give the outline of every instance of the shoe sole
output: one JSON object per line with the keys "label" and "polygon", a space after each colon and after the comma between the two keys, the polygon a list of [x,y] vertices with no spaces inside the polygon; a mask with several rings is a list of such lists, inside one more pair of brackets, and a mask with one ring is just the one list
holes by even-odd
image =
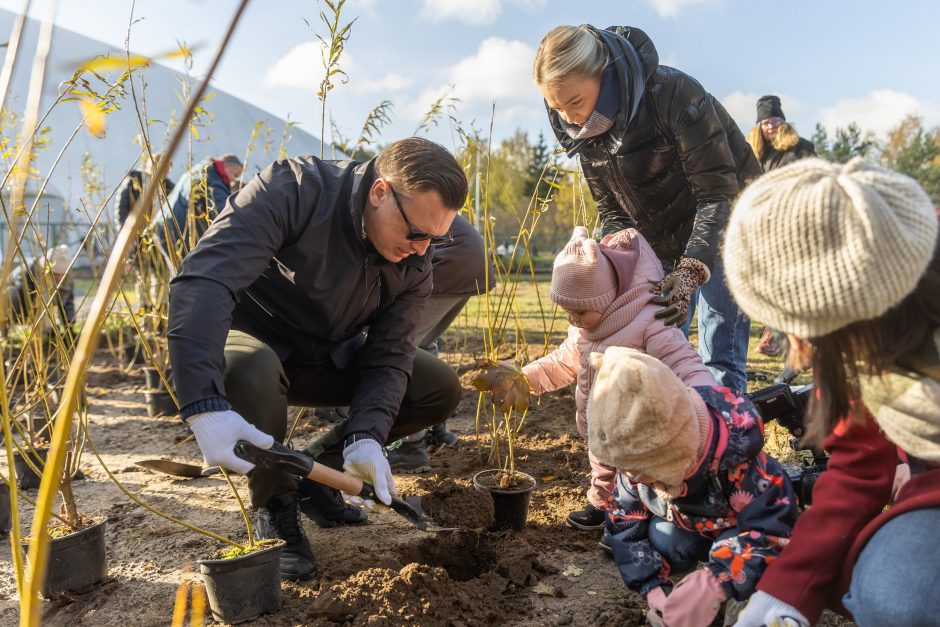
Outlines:
{"label": "shoe sole", "polygon": [[598,546],[605,554],[611,556],[609,557],[613,557],[613,550],[608,546],[601,541],[599,541]]}
{"label": "shoe sole", "polygon": [[304,581],[315,578],[318,572],[315,569],[312,573],[308,574],[284,574],[283,571],[280,575],[282,580],[291,581]]}
{"label": "shoe sole", "polygon": [[404,469],[392,467],[393,473],[406,474],[421,474],[429,472],[431,469],[431,465],[423,465],[413,469]]}
{"label": "shoe sole", "polygon": [[605,523],[603,522],[597,525],[587,525],[574,521],[567,517],[566,521],[569,526],[578,530],[591,531],[601,530],[605,528]]}

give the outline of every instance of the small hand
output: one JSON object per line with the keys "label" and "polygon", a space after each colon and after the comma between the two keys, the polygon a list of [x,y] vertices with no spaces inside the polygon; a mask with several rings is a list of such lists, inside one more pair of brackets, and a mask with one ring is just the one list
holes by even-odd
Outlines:
{"label": "small hand", "polygon": [[511,361],[488,361],[483,364],[484,372],[474,377],[472,383],[477,390],[482,392],[489,391],[492,395],[493,401],[504,414],[511,409],[518,411],[526,411],[529,406],[530,387],[527,378],[520,367]]}

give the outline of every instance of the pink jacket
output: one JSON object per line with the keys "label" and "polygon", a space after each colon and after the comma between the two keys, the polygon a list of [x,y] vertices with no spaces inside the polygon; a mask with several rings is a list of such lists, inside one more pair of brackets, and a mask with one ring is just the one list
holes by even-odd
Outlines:
{"label": "pink jacket", "polygon": [[586,410],[593,374],[588,358],[591,352],[603,352],[611,346],[622,346],[644,351],[665,363],[687,386],[715,386],[716,381],[682,331],[674,326],[666,326],[653,315],[662,308],[649,303],[651,285],[663,278],[662,266],[646,239],[634,229],[626,229],[602,239],[604,253],[613,263],[620,281],[619,295],[608,309],[604,320],[594,329],[586,330],[571,326],[566,340],[553,352],[525,366],[523,370],[535,395],[556,390],[577,380],[576,399],[578,431],[585,438],[587,433]]}

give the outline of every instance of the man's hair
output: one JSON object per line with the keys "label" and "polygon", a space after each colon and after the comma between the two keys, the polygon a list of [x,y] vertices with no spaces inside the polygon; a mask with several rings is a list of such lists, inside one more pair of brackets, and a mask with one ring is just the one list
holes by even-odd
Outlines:
{"label": "man's hair", "polygon": [[459,209],[465,204],[468,193],[468,184],[466,174],[455,158],[443,146],[423,138],[413,137],[393,142],[381,152],[375,161],[378,175],[387,179],[407,193],[411,192],[438,191],[446,208]]}
{"label": "man's hair", "polygon": [[230,153],[225,153],[217,159],[224,164],[229,164],[234,165],[239,167],[243,167],[243,165],[239,158],[235,155]]}

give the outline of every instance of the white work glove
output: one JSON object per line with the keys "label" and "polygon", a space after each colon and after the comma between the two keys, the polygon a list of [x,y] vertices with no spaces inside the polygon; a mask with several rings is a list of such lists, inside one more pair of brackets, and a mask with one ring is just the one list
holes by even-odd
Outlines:
{"label": "white work glove", "polygon": [[389,463],[384,454],[383,447],[374,439],[362,439],[356,441],[344,448],[343,454],[344,458],[343,470],[372,485],[379,500],[386,505],[391,505],[391,498],[398,495]]}
{"label": "white work glove", "polygon": [[757,591],[751,597],[744,609],[739,614],[734,627],[810,627],[810,622],[799,610],[762,591]]}
{"label": "white work glove", "polygon": [[238,440],[245,440],[258,447],[268,450],[274,444],[274,437],[264,433],[249,423],[234,410],[207,412],[194,415],[187,421],[194,434],[207,466],[220,466],[241,474],[247,474],[255,465],[234,455],[234,447]]}

